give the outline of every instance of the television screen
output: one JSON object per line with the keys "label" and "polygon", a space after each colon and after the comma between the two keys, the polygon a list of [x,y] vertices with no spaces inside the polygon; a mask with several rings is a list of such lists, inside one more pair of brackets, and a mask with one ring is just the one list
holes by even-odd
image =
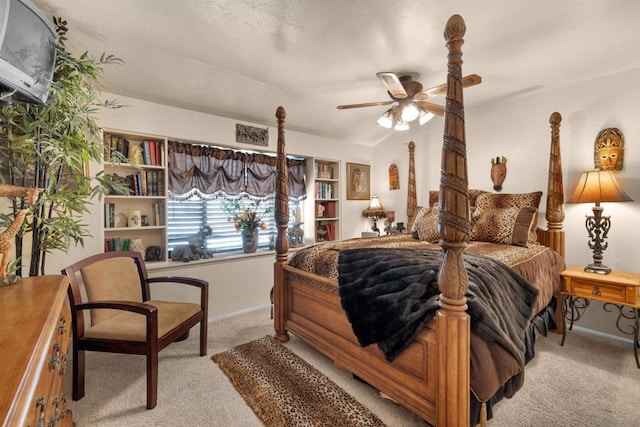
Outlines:
{"label": "television screen", "polygon": [[29,0],[0,0],[1,27],[0,32],[0,83],[10,91],[16,90],[16,98],[31,102],[42,103],[46,102],[55,64],[56,40],[55,30]]}

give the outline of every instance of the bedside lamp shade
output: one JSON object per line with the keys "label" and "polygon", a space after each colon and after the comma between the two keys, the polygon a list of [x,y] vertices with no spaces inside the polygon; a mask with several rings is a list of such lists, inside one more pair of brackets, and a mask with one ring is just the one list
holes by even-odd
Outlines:
{"label": "bedside lamp shade", "polygon": [[620,187],[614,175],[611,171],[599,170],[592,170],[583,172],[574,192],[568,202],[571,203],[594,203],[598,204],[602,202],[616,202],[633,201]]}
{"label": "bedside lamp shade", "polygon": [[603,274],[607,274],[612,270],[607,266],[602,264],[602,254],[608,245],[605,241],[611,225],[610,217],[602,215],[603,208],[599,204],[603,202],[623,202],[632,200],[621,188],[611,170],[593,170],[583,172],[576,188],[572,195],[568,201],[570,203],[596,203],[592,209],[594,215],[587,215],[585,224],[589,235],[589,248],[593,250],[593,263],[585,267],[585,271]]}
{"label": "bedside lamp shade", "polygon": [[380,233],[376,223],[378,219],[386,217],[386,212],[380,201],[378,196],[374,195],[371,199],[368,208],[362,211],[362,216],[373,220],[373,224],[372,231]]}

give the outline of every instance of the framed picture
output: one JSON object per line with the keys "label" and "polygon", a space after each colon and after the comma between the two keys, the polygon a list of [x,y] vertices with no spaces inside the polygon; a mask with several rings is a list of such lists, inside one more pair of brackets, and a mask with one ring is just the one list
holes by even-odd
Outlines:
{"label": "framed picture", "polygon": [[368,165],[352,163],[346,163],[347,185],[347,200],[370,200],[370,180],[371,182],[370,166]]}

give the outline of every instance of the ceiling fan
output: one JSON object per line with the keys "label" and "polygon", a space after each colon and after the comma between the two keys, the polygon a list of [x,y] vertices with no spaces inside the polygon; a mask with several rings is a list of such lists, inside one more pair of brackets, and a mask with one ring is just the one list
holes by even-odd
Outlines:
{"label": "ceiling fan", "polygon": [[[443,116],[445,111],[443,106],[428,101],[430,98],[446,94],[447,84],[441,84],[424,90],[421,83],[413,79],[411,75],[399,76],[392,72],[378,72],[377,76],[385,85],[392,100],[357,104],[339,105],[337,110],[395,104],[378,119],[378,124],[384,127],[399,130],[409,130],[409,122],[418,119],[421,126],[436,115]],[[461,80],[464,88],[482,83],[481,76],[472,73]]]}

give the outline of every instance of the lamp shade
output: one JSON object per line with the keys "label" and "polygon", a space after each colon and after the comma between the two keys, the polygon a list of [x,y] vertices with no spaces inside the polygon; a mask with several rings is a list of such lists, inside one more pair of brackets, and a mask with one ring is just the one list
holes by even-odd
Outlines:
{"label": "lamp shade", "polygon": [[633,201],[621,188],[611,170],[592,170],[583,172],[575,189],[568,202],[571,203],[591,203]]}
{"label": "lamp shade", "polygon": [[386,217],[386,212],[380,201],[378,196],[374,195],[371,199],[369,205],[367,209],[363,210],[362,216],[369,218],[381,218]]}

